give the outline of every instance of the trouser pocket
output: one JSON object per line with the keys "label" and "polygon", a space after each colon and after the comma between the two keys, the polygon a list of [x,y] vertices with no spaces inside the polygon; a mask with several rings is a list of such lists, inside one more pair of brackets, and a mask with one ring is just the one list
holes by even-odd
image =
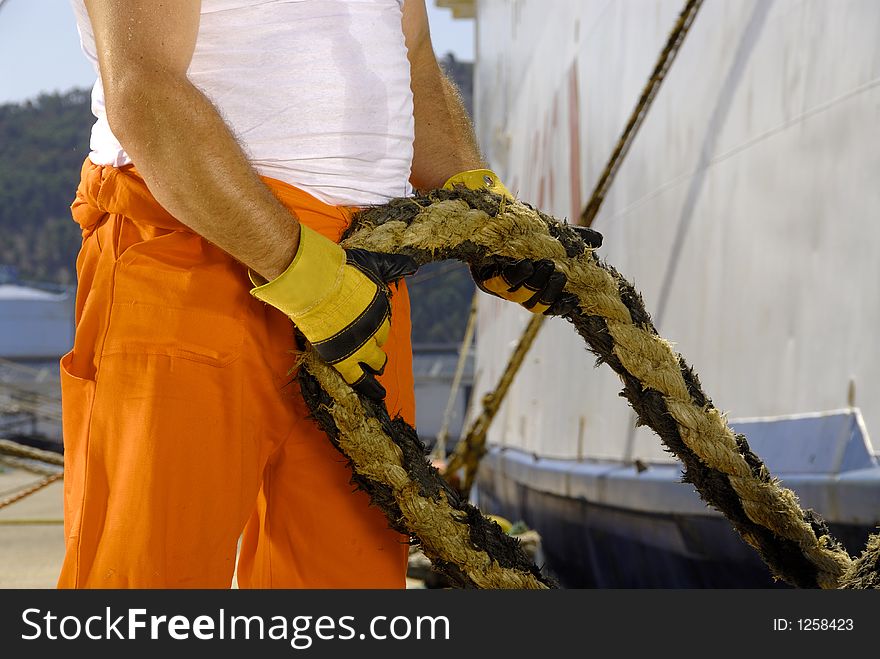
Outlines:
{"label": "trouser pocket", "polygon": [[96,382],[92,380],[76,376],[70,370],[73,359],[73,350],[61,358],[60,371],[62,402],[62,419],[64,454],[64,509],[65,535],[68,539],[78,535],[82,517],[82,511],[87,470],[91,420],[95,395]]}

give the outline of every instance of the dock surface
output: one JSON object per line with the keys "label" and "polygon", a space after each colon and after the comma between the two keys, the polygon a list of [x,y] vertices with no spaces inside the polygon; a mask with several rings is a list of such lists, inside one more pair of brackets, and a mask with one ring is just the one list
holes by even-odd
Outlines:
{"label": "dock surface", "polygon": [[[0,588],[55,588],[64,554],[63,516],[62,509],[63,481],[58,481],[0,510]],[[4,500],[32,484],[39,482],[43,477],[22,470],[0,468],[0,500]]]}

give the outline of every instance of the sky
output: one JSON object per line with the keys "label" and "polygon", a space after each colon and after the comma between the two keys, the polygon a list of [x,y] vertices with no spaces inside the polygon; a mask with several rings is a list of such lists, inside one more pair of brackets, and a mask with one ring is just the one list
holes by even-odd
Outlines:
{"label": "sky", "polygon": [[[70,0],[0,0],[0,103],[17,102],[34,97],[41,92],[65,91],[73,87],[90,87],[96,78],[90,64],[81,53]],[[435,8],[433,0],[426,0],[433,44],[438,57],[450,51],[460,60],[473,60],[473,20],[453,19],[450,10]]]}

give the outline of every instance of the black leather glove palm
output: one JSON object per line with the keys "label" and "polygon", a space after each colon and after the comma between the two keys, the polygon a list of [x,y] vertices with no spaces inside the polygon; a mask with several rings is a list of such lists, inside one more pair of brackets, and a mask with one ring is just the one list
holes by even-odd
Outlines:
{"label": "black leather glove palm", "polygon": [[[552,261],[548,259],[536,260],[497,257],[490,263],[477,267],[471,266],[471,272],[477,286],[483,291],[501,298],[518,303],[533,313],[540,313],[546,315],[563,315],[571,311],[577,304],[577,298],[572,294],[563,291],[567,281],[565,274],[556,269]],[[602,245],[602,234],[587,227],[570,226],[580,235],[588,248],[596,248]]]}

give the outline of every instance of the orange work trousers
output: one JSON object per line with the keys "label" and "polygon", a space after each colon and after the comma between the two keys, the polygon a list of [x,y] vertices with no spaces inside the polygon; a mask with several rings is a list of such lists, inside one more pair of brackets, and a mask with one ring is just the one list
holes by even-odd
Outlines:
{"label": "orange work trousers", "polygon": [[[58,584],[59,588],[228,588],[232,584],[239,540],[237,578],[240,588],[404,588],[408,539],[389,528],[385,515],[352,485],[347,462],[310,418],[292,371],[296,359],[293,326],[284,314],[252,297],[246,267],[174,219],[155,200],[133,167],[99,167],[86,160],[72,213],[84,232],[78,263],[75,346],[61,361],[65,461],[64,502],[66,552]],[[391,334],[385,347],[389,357],[382,381],[389,411],[415,423],[408,294],[403,282],[393,289]],[[337,242],[350,221],[350,210],[325,204],[288,184],[264,178],[279,200],[310,227]]]}

